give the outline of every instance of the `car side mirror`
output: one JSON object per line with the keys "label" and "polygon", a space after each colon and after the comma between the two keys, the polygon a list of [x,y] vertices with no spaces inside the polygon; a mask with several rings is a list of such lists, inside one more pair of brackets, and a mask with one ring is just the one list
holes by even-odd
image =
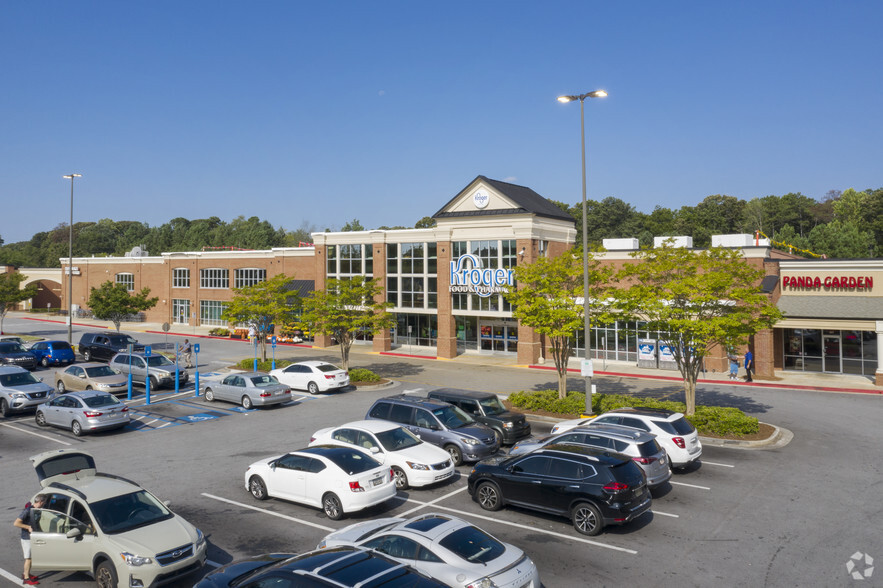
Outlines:
{"label": "car side mirror", "polygon": [[114,373],[119,375],[123,373],[119,370],[114,368],[111,368]]}
{"label": "car side mirror", "polygon": [[170,500],[164,500],[163,499],[162,504],[168,508],[171,508],[171,504],[172,504]]}
{"label": "car side mirror", "polygon": [[372,446],[369,451],[373,454],[379,454],[380,452],[380,448],[376,446]]}
{"label": "car side mirror", "polygon": [[66,537],[70,539],[75,539],[81,536],[82,532],[80,528],[75,527],[71,529],[66,533]]}
{"label": "car side mirror", "polygon": [[85,379],[86,377],[86,375],[84,374],[78,374],[78,377],[81,379]]}

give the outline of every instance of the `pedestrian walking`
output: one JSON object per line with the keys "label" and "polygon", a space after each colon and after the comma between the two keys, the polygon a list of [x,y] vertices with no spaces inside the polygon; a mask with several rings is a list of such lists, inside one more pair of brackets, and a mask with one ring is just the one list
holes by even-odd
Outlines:
{"label": "pedestrian walking", "polygon": [[734,380],[738,379],[738,375],[739,363],[738,356],[732,353],[728,354],[729,366],[729,379]]}
{"label": "pedestrian walking", "polygon": [[38,577],[30,574],[31,566],[31,548],[30,535],[33,530],[32,526],[35,522],[33,518],[33,508],[42,508],[46,502],[46,495],[42,494],[38,494],[34,499],[33,504],[28,503],[18,517],[14,522],[14,526],[21,530],[21,543],[24,557],[23,580],[23,585],[39,585]]}
{"label": "pedestrian walking", "polygon": [[192,346],[189,341],[186,337],[182,346],[182,353],[184,357],[186,364],[186,368],[192,368]]}
{"label": "pedestrian walking", "polygon": [[746,382],[753,382],[752,376],[752,372],[754,369],[754,365],[753,354],[750,349],[746,351],[744,358],[744,366],[746,370]]}

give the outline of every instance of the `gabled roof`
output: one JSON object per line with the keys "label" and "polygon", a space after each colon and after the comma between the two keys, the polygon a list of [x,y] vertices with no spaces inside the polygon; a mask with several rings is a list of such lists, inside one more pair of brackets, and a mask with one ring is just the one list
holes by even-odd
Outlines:
{"label": "gabled roof", "polygon": [[[544,217],[575,222],[572,216],[554,204],[531,189],[526,187],[490,179],[480,174],[437,212],[431,217],[436,219],[443,218],[490,216],[503,215],[528,214]],[[514,203],[515,207],[503,209],[499,208],[493,209],[450,212],[446,211],[467,192],[478,183],[483,183]]]}

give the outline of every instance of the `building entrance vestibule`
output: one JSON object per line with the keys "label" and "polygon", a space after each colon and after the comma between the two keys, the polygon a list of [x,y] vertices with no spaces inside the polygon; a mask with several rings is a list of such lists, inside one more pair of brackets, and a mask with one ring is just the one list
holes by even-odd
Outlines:
{"label": "building entrance vestibule", "polygon": [[479,336],[479,352],[497,352],[516,353],[518,341],[518,329],[516,321],[498,320],[493,320],[489,321],[480,321]]}

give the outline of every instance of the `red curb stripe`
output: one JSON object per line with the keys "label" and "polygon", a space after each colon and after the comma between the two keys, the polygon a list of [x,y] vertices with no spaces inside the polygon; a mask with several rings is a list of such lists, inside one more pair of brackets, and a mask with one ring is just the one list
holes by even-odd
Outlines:
{"label": "red curb stripe", "polygon": [[[30,317],[16,317],[25,320],[30,320],[40,322],[48,322],[67,325],[67,321],[59,321],[50,319],[46,319]],[[72,325],[75,326],[102,329],[112,329],[112,326],[106,326],[87,324],[73,322]]]}
{"label": "red curb stripe", "polygon": [[408,354],[403,353],[385,352],[380,352],[379,355],[383,355],[400,357],[404,357],[422,359],[435,360],[438,358],[434,356],[428,356]]}

